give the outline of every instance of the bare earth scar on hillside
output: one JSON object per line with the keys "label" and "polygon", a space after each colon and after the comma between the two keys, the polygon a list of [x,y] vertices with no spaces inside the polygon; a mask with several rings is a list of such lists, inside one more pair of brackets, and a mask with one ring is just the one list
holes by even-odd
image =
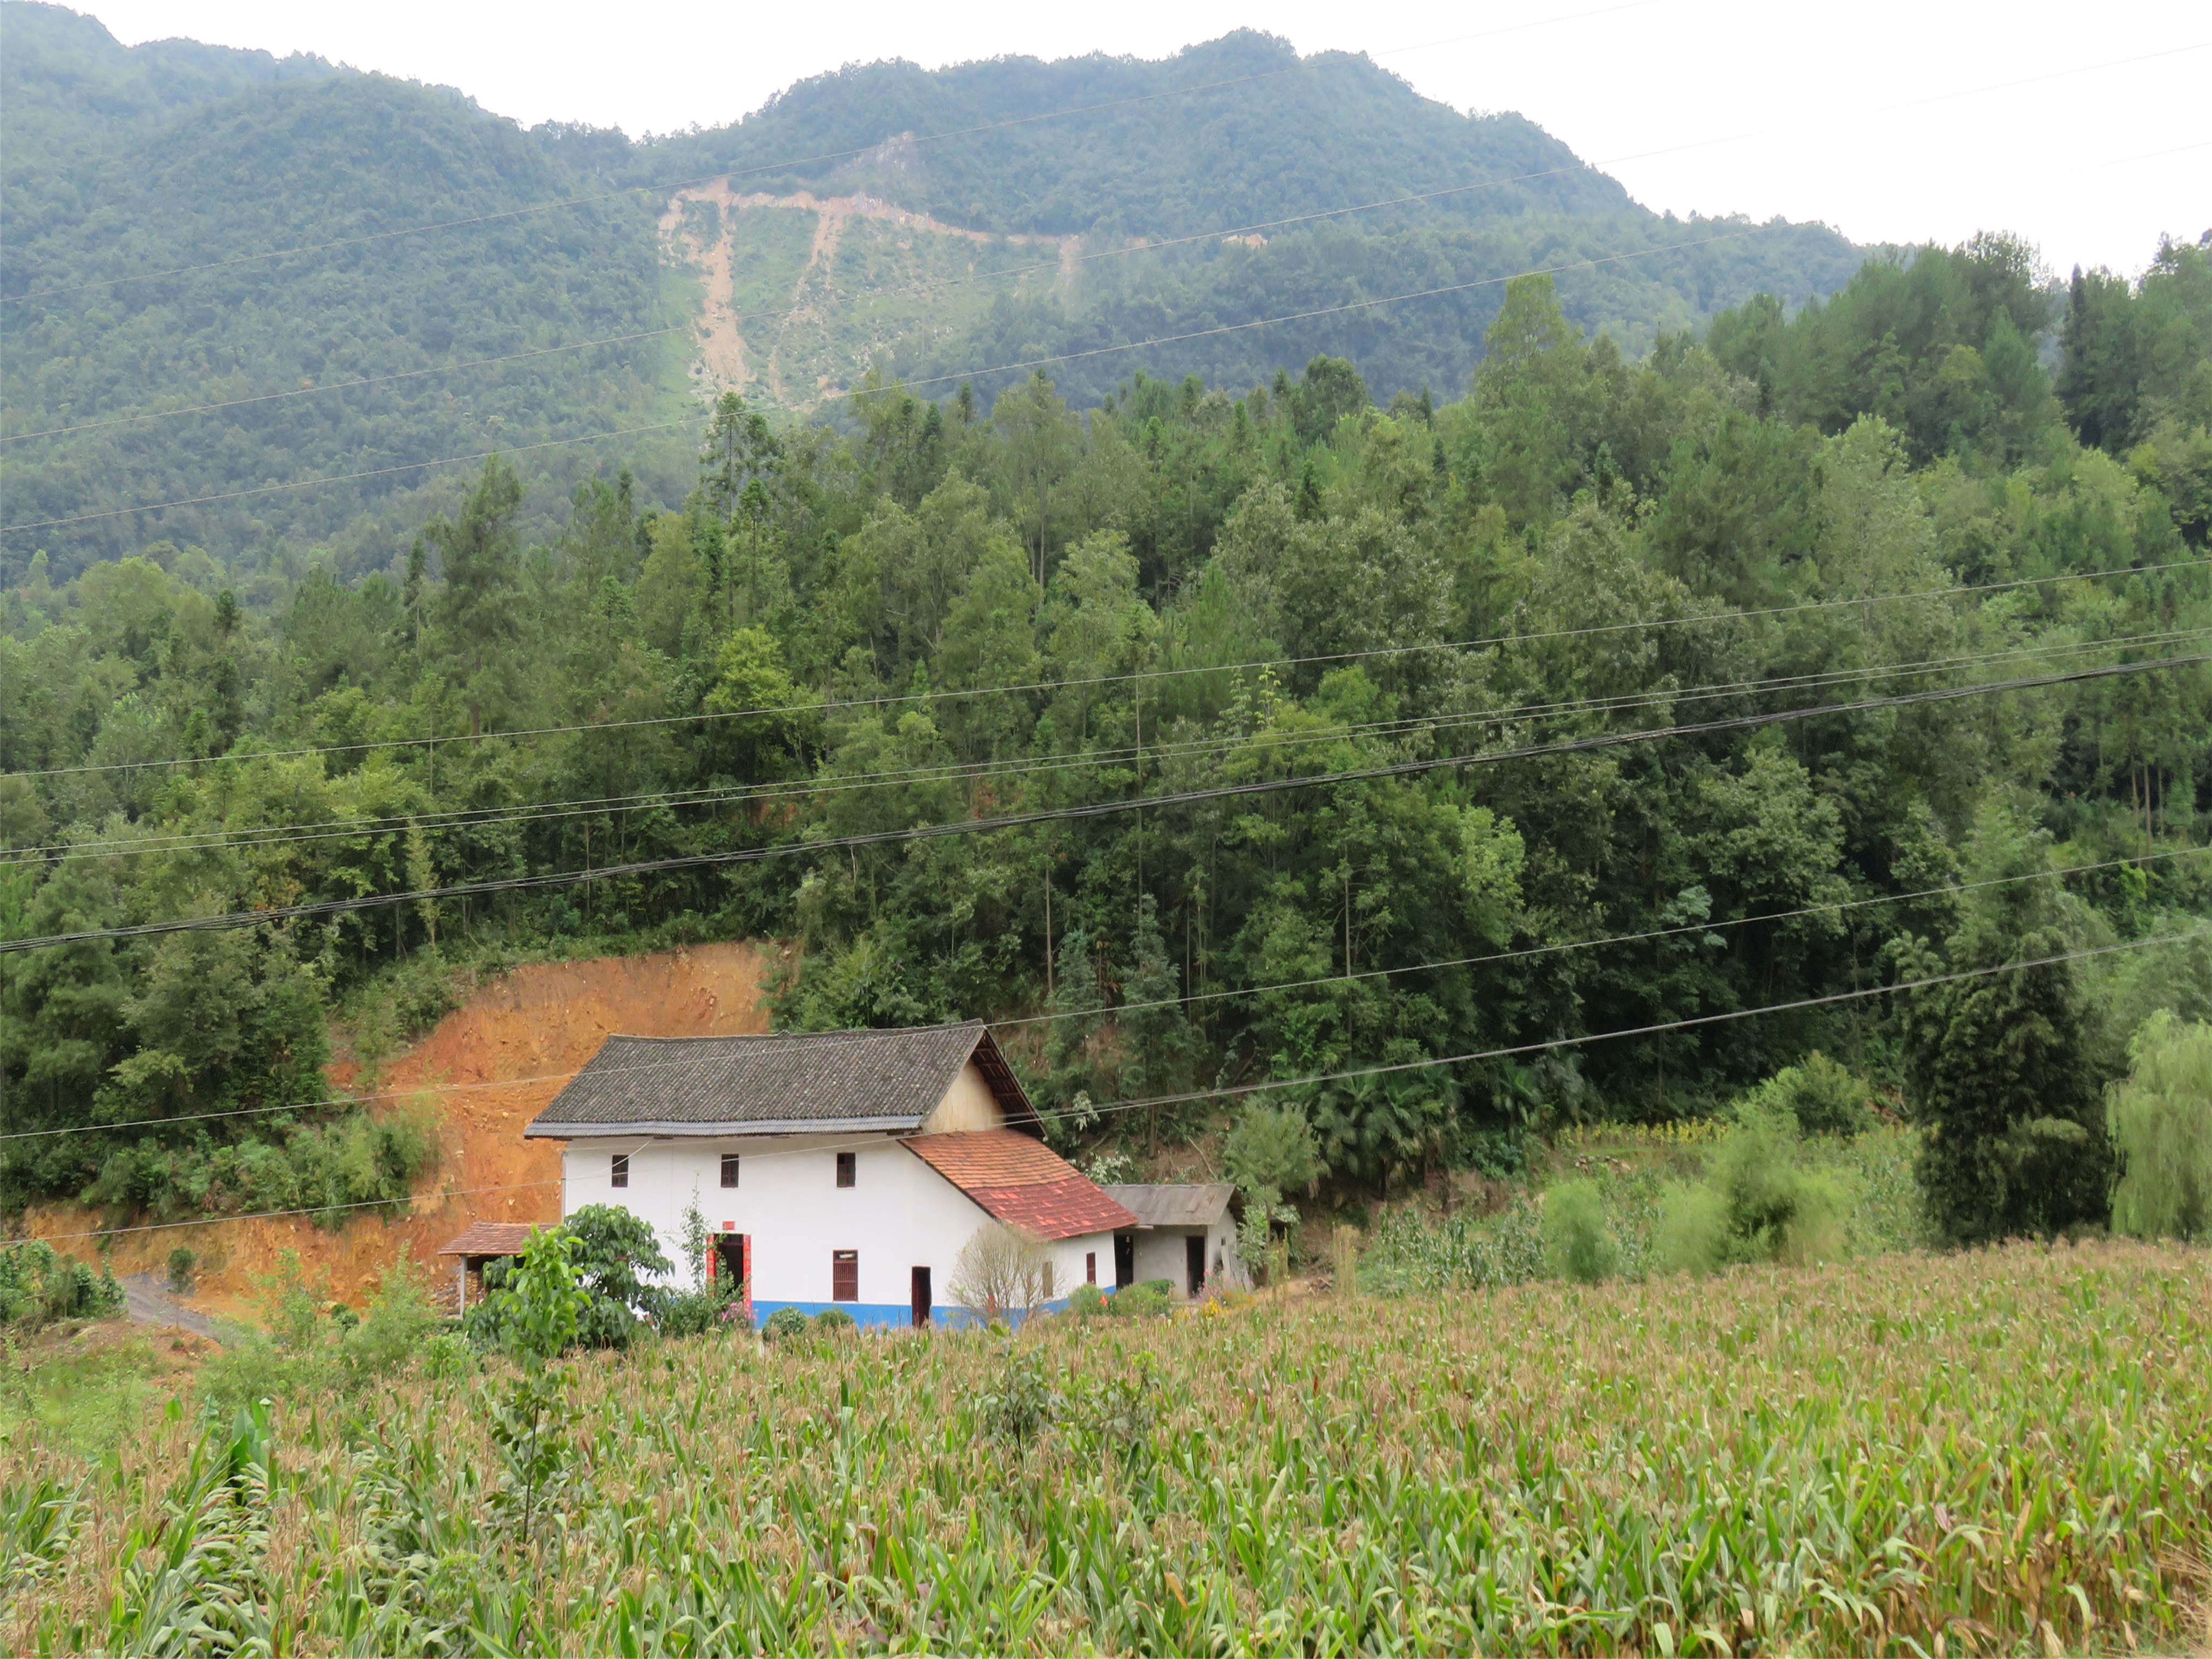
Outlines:
{"label": "bare earth scar on hillside", "polygon": [[[194,1249],[203,1262],[195,1307],[218,1314],[241,1313],[283,1249],[295,1249],[310,1273],[327,1274],[332,1296],[357,1303],[405,1245],[418,1262],[433,1262],[435,1250],[475,1220],[556,1221],[562,1213],[557,1147],[523,1139],[522,1130],[610,1034],[670,1036],[765,1032],[769,1023],[760,990],[770,959],[751,944],[718,943],[644,956],[523,965],[489,981],[379,1074],[379,1093],[428,1103],[440,1122],[441,1163],[407,1218],[363,1218],[332,1231],[304,1217],[233,1222],[124,1235],[112,1255],[119,1276],[155,1269],[179,1243]],[[47,1237],[97,1226],[99,1214],[71,1205],[33,1210],[29,1231]],[[334,1091],[356,1087],[353,1066],[342,1062],[331,1068]],[[89,1258],[88,1239],[68,1246]]]}

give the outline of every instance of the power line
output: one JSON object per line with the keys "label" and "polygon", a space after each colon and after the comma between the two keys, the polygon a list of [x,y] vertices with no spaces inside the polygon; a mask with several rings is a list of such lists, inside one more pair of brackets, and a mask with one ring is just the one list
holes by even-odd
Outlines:
{"label": "power line", "polygon": [[[623,796],[550,800],[341,821],[185,831],[133,840],[51,843],[0,851],[0,866],[40,862],[49,856],[106,858],[261,848],[316,842],[411,833],[428,835],[584,816],[743,805],[766,800],[836,795],[878,787],[972,784],[1130,763],[1139,750],[1124,747],[1002,762],[958,762],[869,774],[824,774],[780,783],[642,792]],[[1154,744],[1146,752],[1158,759],[1176,760],[1224,752],[1242,744],[1276,750],[1355,738],[1432,735],[1479,725],[1566,718],[1583,713],[1620,713],[1652,706],[1674,706],[1784,690],[1800,690],[1914,676],[2027,657],[2052,661],[2097,652],[2181,642],[2207,632],[2201,627],[2061,643],[2041,642],[1954,657],[1656,690],[1642,693],[1438,713],[1290,732],[1220,733],[1176,743]]]}
{"label": "power line", "polygon": [[[41,861],[46,856],[116,857],[262,848],[387,834],[432,834],[581,816],[748,805],[763,800],[840,794],[863,788],[985,782],[1129,763],[1140,751],[1125,747],[1036,757],[1012,762],[962,762],[863,774],[816,773],[806,778],[776,783],[642,792],[623,796],[559,799],[348,820],[179,832],[129,840],[50,843],[0,851],[0,866]],[[2197,638],[2208,630],[2201,627],[2057,644],[2040,643],[1948,658],[1658,690],[1644,693],[1437,713],[1289,732],[1225,732],[1149,748],[1155,759],[1182,759],[1249,744],[1273,750],[1351,738],[1434,734],[1480,724],[1559,719],[1582,713],[1614,713],[1780,690],[1804,690],[1923,674],[2024,657],[2049,659]]]}
{"label": "power line", "polygon": [[707,869],[796,854],[811,854],[981,833],[1311,787],[1420,775],[1447,769],[1544,757],[1668,739],[2112,678],[2212,661],[2212,655],[2197,654],[1917,692],[1474,753],[1412,760],[1366,768],[1282,779],[1260,780],[1200,789],[781,844],[638,861],[580,872],[552,872],[323,902],[0,941],[0,955],[76,943],[257,926],[280,921],[325,916],[403,904],[571,885],[684,869]]}
{"label": "power line", "polygon": [[[642,193],[654,195],[708,183],[862,157],[884,147],[882,142],[858,148],[791,158],[680,179],[644,184],[500,211],[125,276],[0,296],[0,301],[28,301],[82,292],[101,291],[127,283],[159,280],[289,257],[381,242],[403,237],[501,222],[544,212],[619,199]],[[1067,118],[1279,78],[1316,67],[1316,60],[1302,60],[1281,69],[942,131],[904,141],[917,145],[985,134],[1055,119]],[[1652,4],[1656,0],[1626,0],[1621,3],[1577,13],[1533,20],[1372,54],[1381,58],[1597,17]]]}
{"label": "power line", "polygon": [[[2095,863],[1808,906],[1587,939],[1567,940],[1460,957],[1207,991],[1096,1010],[1062,1010],[984,1021],[994,1030],[1091,1018],[1108,1024],[1135,1012],[1203,1003],[1543,957],[1930,899],[1948,898],[1986,889],[2086,875],[2121,867],[2136,867],[2212,852],[2209,845],[2112,859]],[[514,1089],[574,1079],[574,1071],[465,1084],[428,1084],[320,1099],[103,1123],[74,1125],[0,1133],[0,1143],[86,1133],[106,1133],[302,1110],[313,1110],[478,1091]],[[626,1075],[668,1070],[683,1062],[669,1060],[605,1068],[599,1075]],[[815,1039],[818,1033],[790,1033]]]}
{"label": "power line", "polygon": [[2053,965],[2203,937],[2205,929],[2199,929],[2071,951],[2034,959],[1947,973],[1888,985],[1858,988],[1816,996],[1591,1034],[1514,1044],[1442,1057],[1377,1065],[1334,1073],[1251,1083],[1110,1103],[1093,1109],[1097,1115],[1214,1099],[1493,1060],[1629,1037],[1653,1036],[1779,1012],[1796,1011]]}
{"label": "power line", "polygon": [[1863,595],[1742,611],[1725,611],[1440,642],[1139,671],[1086,678],[759,706],[741,709],[440,736],[404,737],[242,753],[17,770],[13,775],[31,778],[281,758],[624,730],[861,708],[888,708],[914,702],[962,701],[978,696],[1050,692],[1269,667],[1291,667],[1480,649],[1632,631],[1716,624],[1916,600],[2001,592],[2072,581],[2154,574],[2176,569],[2204,569],[2212,562],[2191,558],[2146,566],[2129,566],[1887,594]]}
{"label": "power line", "polygon": [[[1105,1103],[1091,1109],[1093,1117],[1204,1101],[1240,1098],[1256,1093],[1453,1066],[1693,1028],[2013,973],[2201,938],[2200,929],[2062,952],[2041,957],[1936,975],[1890,985],[1860,988],[1813,997],[1601,1032],[1533,1042],[1451,1055],[1210,1088],[1201,1091]],[[410,1206],[418,1195],[46,1235],[49,1242],[119,1237],[123,1234]],[[566,1186],[565,1176],[558,1180],[507,1183],[420,1194],[425,1200]],[[780,1148],[744,1154],[753,1160],[784,1156],[818,1156],[836,1143],[833,1136],[803,1148]],[[879,1139],[904,1143],[924,1138],[918,1134],[851,1136],[853,1145],[871,1144]],[[640,1142],[641,1146],[676,1136],[651,1136]]]}

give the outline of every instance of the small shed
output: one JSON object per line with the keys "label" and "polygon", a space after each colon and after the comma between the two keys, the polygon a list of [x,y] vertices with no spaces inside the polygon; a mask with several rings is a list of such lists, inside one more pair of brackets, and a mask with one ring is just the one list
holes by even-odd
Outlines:
{"label": "small shed", "polygon": [[1170,1280],[1180,1297],[1195,1299],[1211,1285],[1245,1286],[1249,1280],[1237,1250],[1236,1226],[1231,1211],[1236,1188],[1229,1183],[1109,1184],[1102,1190],[1137,1218],[1137,1229],[1115,1236],[1116,1286],[1156,1279]]}
{"label": "small shed", "polygon": [[457,1257],[455,1313],[465,1313],[469,1302],[472,1277],[481,1300],[483,1270],[490,1261],[519,1255],[534,1234],[542,1230],[545,1224],[477,1221],[437,1252],[438,1255]]}

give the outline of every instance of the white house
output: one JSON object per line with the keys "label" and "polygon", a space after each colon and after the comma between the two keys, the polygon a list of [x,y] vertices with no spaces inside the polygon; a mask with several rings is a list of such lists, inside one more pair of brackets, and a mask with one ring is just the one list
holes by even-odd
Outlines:
{"label": "white house", "polygon": [[1123,1284],[1169,1279],[1177,1299],[1195,1299],[1209,1285],[1249,1288],[1249,1278],[1239,1255],[1236,1226],[1230,1210],[1236,1188],[1228,1183],[1198,1184],[1114,1184],[1102,1189],[1137,1218],[1138,1231],[1117,1236],[1116,1283]]}
{"label": "white house", "polygon": [[677,1038],[611,1037],[524,1133],[563,1142],[563,1216],[591,1204],[619,1204],[650,1223],[679,1273],[684,1213],[696,1203],[714,1234],[707,1271],[744,1279],[757,1315],[790,1306],[811,1314],[838,1306],[866,1325],[924,1324],[955,1313],[949,1286],[961,1248],[994,1218],[1047,1241],[1061,1296],[1083,1282],[1114,1285],[1116,1234],[1134,1236],[1138,1218],[1043,1145],[1037,1115],[982,1022],[918,1029]]}

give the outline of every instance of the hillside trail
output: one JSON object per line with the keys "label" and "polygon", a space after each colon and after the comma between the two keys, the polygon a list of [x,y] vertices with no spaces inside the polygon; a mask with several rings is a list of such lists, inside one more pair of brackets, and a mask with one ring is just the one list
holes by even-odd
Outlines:
{"label": "hillside trail", "polygon": [[[359,1306],[404,1246],[430,1272],[433,1293],[443,1295],[453,1266],[434,1253],[476,1220],[556,1222],[562,1213],[558,1144],[523,1139],[522,1130],[611,1034],[658,1036],[755,1034],[769,1030],[763,983],[778,959],[774,945],[720,942],[644,956],[525,964],[490,980],[376,1075],[377,1091],[393,1097],[371,1109],[398,1109],[418,1101],[434,1115],[441,1157],[404,1218],[365,1214],[332,1230],[306,1216],[203,1224],[122,1235],[110,1261],[125,1282],[164,1270],[171,1250],[182,1244],[198,1257],[191,1312],[222,1318],[251,1318],[259,1281],[275,1271],[282,1250],[296,1251],[311,1281],[326,1283],[330,1297]],[[99,1212],[79,1206],[47,1206],[29,1212],[27,1230],[86,1260],[96,1260],[90,1238],[60,1238],[98,1226]],[[357,1067],[341,1061],[329,1073],[334,1091],[356,1087]]]}

